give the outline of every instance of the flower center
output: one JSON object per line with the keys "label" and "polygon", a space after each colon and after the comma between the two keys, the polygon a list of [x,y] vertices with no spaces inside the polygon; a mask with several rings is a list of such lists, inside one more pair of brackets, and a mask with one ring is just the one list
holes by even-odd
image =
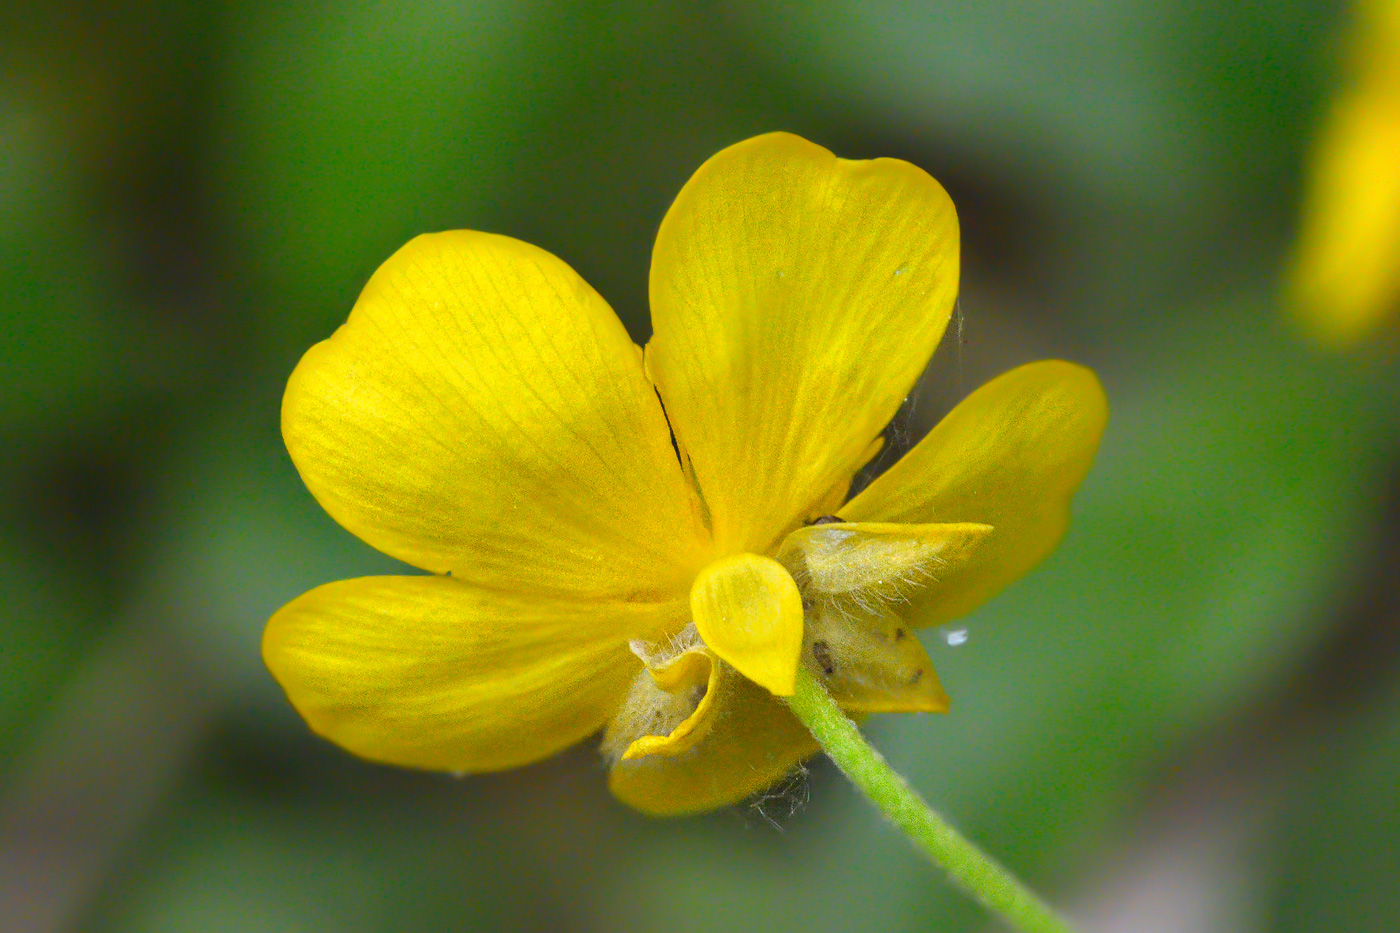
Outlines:
{"label": "flower center", "polygon": [[817,521],[788,535],[775,559],[751,554],[730,555],[707,566],[697,576],[691,588],[692,621],[680,633],[661,643],[633,642],[632,649],[645,665],[605,736],[604,750],[617,761],[683,756],[705,741],[716,719],[737,692],[748,690],[780,695],[790,692],[798,663],[806,664],[844,708],[852,712],[946,711],[948,703],[929,658],[912,629],[921,600],[936,590],[940,576],[955,569],[990,532],[990,526],[971,524],[912,525]]}

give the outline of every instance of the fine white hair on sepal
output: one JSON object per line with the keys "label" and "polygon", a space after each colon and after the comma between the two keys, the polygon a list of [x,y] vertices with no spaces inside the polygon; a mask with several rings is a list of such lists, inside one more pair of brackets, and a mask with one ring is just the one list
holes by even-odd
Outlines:
{"label": "fine white hair on sepal", "polygon": [[693,648],[703,643],[693,622],[680,631],[669,635],[662,642],[651,642],[641,639],[633,639],[629,641],[629,650],[649,667],[657,667]]}
{"label": "fine white hair on sepal", "polygon": [[933,557],[923,564],[908,566],[882,577],[867,587],[840,593],[814,593],[814,597],[834,610],[852,616],[875,614],[886,609],[910,604],[914,596],[925,587],[938,582],[935,570],[946,563],[941,558]]}
{"label": "fine white hair on sepal", "polygon": [[922,540],[917,537],[861,535],[851,528],[829,525],[804,530],[803,544],[784,557],[786,566],[806,601],[857,614],[867,614],[891,607],[909,604],[920,591],[939,582],[939,573],[949,562],[942,556],[947,542]]}

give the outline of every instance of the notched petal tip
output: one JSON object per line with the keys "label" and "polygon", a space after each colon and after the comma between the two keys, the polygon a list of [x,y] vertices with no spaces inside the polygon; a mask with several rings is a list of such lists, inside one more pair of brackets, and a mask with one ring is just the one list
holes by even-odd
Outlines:
{"label": "notched petal tip", "polygon": [[705,531],[697,519],[690,487],[676,462],[666,418],[629,335],[605,301],[566,264],[543,250],[507,237],[470,231],[452,231],[416,237],[387,260],[368,281],[345,325],[306,353],[289,380],[282,407],[282,427],[289,454],[310,491],[333,518],[372,546],[410,564],[496,589],[551,593],[563,598],[664,600],[683,592],[703,559]]}
{"label": "notched petal tip", "polygon": [[872,452],[868,446],[893,416],[933,353],[951,313],[957,291],[959,243],[956,213],[944,188],[915,165],[892,159],[849,162],[802,138],[780,132],[741,142],[708,159],[681,191],[658,230],[650,281],[654,334],[648,349],[648,368],[663,396],[677,441],[688,454],[710,511],[714,537],[724,552],[768,553],[784,533],[834,496],[844,497],[852,475]]}

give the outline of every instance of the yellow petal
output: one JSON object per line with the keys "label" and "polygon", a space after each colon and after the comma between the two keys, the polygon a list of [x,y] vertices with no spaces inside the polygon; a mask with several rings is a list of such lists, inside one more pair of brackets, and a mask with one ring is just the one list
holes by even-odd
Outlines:
{"label": "yellow petal", "polygon": [[830,523],[805,526],[786,536],[777,558],[789,570],[806,599],[852,601],[867,608],[907,600],[927,585],[936,585],[949,571],[975,558],[976,549],[993,530],[989,525],[972,523],[932,524],[864,523]]}
{"label": "yellow petal", "polygon": [[791,695],[795,687],[796,667],[802,643],[803,602],[794,581],[784,568],[772,558],[740,553],[709,564],[696,578],[691,589],[691,608],[693,623],[707,646],[742,674],[777,695]]}
{"label": "yellow petal", "polygon": [[655,752],[674,751],[663,743],[651,753],[617,760],[610,771],[609,787],[620,800],[641,811],[655,816],[682,815],[707,811],[733,804],[776,783],[818,750],[815,741],[780,700],[721,661],[716,661],[704,702],[706,726],[699,740],[675,755]]}
{"label": "yellow petal", "polygon": [[1357,4],[1349,57],[1350,83],[1335,99],[1314,154],[1294,262],[1290,277],[1290,297],[1294,313],[1319,340],[1341,348],[1365,339],[1400,312],[1400,8],[1396,0],[1370,0]]}
{"label": "yellow petal", "polygon": [[487,591],[444,576],[362,578],[328,584],[297,598],[273,616],[263,638],[264,659],[292,703],[315,731],[365,759],[407,766],[455,771],[487,771],[513,767],[546,757],[587,737],[615,713],[641,664],[628,648],[629,637],[650,637],[684,619],[685,605],[590,604],[539,600]]}
{"label": "yellow petal", "polygon": [[647,350],[647,367],[659,388],[678,443],[690,459],[721,552],[770,553],[780,537],[818,510],[831,489],[849,476],[912,387],[943,333],[957,293],[958,229],[954,209],[944,190],[921,169],[900,160],[846,161],[798,137],[781,133],[757,137],[724,150],[706,162],[683,189],[660,226],[649,281],[655,335]]}
{"label": "yellow petal", "polygon": [[855,466],[840,476],[837,481],[805,519],[810,521],[827,516],[833,515],[848,498],[850,488],[857,474],[876,458],[884,446],[885,438],[881,436],[875,439],[859,457]]}
{"label": "yellow petal", "polygon": [[807,615],[807,633],[804,648],[804,660],[844,710],[863,713],[916,712],[946,712],[950,704],[924,648],[896,613],[885,607],[868,610],[832,603],[817,603]]}
{"label": "yellow petal", "polygon": [[1355,90],[1336,102],[1316,155],[1300,231],[1297,256],[1290,276],[1291,304],[1298,317],[1317,338],[1330,346],[1345,347],[1364,340],[1400,310],[1400,93],[1400,86],[1384,97]]}
{"label": "yellow petal", "polygon": [[940,624],[968,613],[1032,568],[1055,548],[1068,526],[1071,498],[1089,469],[1107,420],[1107,403],[1097,377],[1089,370],[1063,361],[1045,361],[1024,365],[991,381],[967,397],[912,450],[838,512],[849,521],[896,522],[967,522],[991,525],[993,530],[968,560],[947,568],[913,597],[914,611],[910,618],[921,625]]}
{"label": "yellow petal", "polygon": [[466,230],[416,237],[372,276],[344,327],[308,352],[289,381],[283,405],[283,434],[307,486],[331,515],[366,542],[411,564],[496,588],[600,599],[663,599],[684,591],[699,561],[703,525],[670,441],[669,428],[636,349],[608,305],[563,262],[542,250],[509,238]]}

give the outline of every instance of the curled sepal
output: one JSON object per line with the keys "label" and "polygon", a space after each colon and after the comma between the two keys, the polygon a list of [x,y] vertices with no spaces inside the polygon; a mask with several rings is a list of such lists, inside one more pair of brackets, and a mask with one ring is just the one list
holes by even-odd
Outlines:
{"label": "curled sepal", "polygon": [[[639,651],[649,668],[636,676],[630,694],[606,729],[602,748],[612,761],[609,785],[616,798],[645,813],[658,816],[700,813],[735,803],[776,783],[818,749],[814,739],[781,701],[701,646],[682,647],[671,665]],[[704,674],[703,696],[700,685],[701,670]],[[677,688],[669,693],[662,685]]]}
{"label": "curled sepal", "polygon": [[884,608],[866,612],[836,603],[818,604],[807,611],[804,660],[837,702],[847,711],[862,713],[907,712],[946,712],[950,704],[923,646],[897,614]]}
{"label": "curled sepal", "polygon": [[752,554],[736,554],[705,566],[692,585],[690,598],[693,621],[703,642],[717,655],[749,679],[776,696],[792,695],[803,634],[803,604],[796,583],[782,565],[770,558]]}
{"label": "curled sepal", "polygon": [[672,757],[686,753],[707,735],[714,722],[713,713],[720,674],[714,658],[703,646],[696,645],[666,660],[653,662],[640,652],[648,663],[647,671],[637,676],[626,700],[608,727],[603,743],[605,752],[619,760],[628,761],[655,755]]}
{"label": "curled sepal", "polygon": [[973,523],[915,524],[860,522],[836,522],[804,526],[787,535],[777,557],[788,570],[809,602],[839,601],[853,609],[869,613],[891,603],[905,602],[922,589],[936,586],[942,572],[963,564],[993,529],[989,525]]}

